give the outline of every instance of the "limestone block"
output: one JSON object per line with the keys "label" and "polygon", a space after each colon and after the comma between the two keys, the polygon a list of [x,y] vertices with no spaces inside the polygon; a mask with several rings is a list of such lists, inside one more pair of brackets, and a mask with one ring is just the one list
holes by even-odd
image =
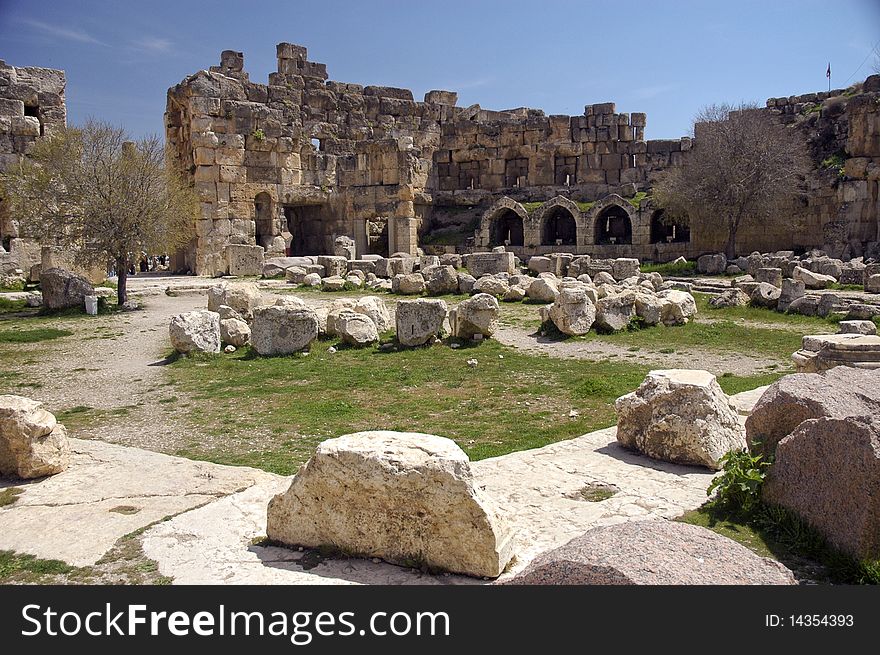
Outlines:
{"label": "limestone block", "polygon": [[24,397],[13,395],[0,395],[0,475],[29,479],[56,474],[68,468],[70,457],[70,449],[65,428],[57,422],[54,415],[42,408],[42,403]]}
{"label": "limestone block", "polygon": [[621,444],[659,460],[718,469],[720,458],[728,452],[746,448],[745,430],[739,421],[736,410],[718,384],[714,374],[699,370],[670,369],[651,371],[637,390],[618,399],[615,404],[618,414],[617,439]]}
{"label": "limestone block", "polygon": [[466,454],[451,440],[432,435],[388,432],[362,432],[324,441],[294,478],[289,490],[270,500],[267,517],[267,535],[271,539],[288,544],[309,547],[331,546],[361,556],[381,558],[398,564],[428,566],[436,569],[477,576],[498,577],[512,557],[512,532],[488,498],[475,485]]}
{"label": "limestone block", "polygon": [[198,353],[219,353],[221,342],[219,313],[207,310],[196,310],[174,316],[169,325],[169,334],[171,343],[176,351],[183,354]]}

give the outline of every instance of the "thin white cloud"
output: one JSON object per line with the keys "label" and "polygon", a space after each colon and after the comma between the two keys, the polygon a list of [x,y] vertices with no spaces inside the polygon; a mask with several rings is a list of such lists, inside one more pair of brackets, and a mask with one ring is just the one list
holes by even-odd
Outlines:
{"label": "thin white cloud", "polygon": [[636,98],[641,99],[648,99],[656,97],[674,90],[678,88],[679,84],[661,84],[657,85],[649,86],[634,90],[632,95]]}
{"label": "thin white cloud", "polygon": [[31,19],[20,19],[20,22],[46,34],[54,37],[76,42],[107,46],[107,44],[101,41],[82,30],[74,28],[55,25]]}
{"label": "thin white cloud", "polygon": [[164,54],[170,52],[173,45],[170,40],[158,37],[145,37],[132,42],[132,47],[137,50],[158,54]]}

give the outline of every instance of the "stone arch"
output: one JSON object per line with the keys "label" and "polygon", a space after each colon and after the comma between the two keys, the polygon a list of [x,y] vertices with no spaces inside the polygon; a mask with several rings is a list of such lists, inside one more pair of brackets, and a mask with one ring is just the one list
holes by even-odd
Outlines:
{"label": "stone arch", "polygon": [[672,243],[685,243],[690,242],[690,231],[689,226],[675,222],[667,224],[663,219],[664,209],[656,209],[651,213],[650,222],[650,244],[671,242]]}
{"label": "stone arch", "polygon": [[587,215],[587,223],[595,245],[621,245],[633,243],[633,230],[636,212],[632,205],[619,195],[612,194],[597,202],[589,211]]}
{"label": "stone arch", "polygon": [[569,245],[573,246],[578,244],[578,234],[582,232],[582,216],[577,204],[564,196],[557,196],[544,203],[535,210],[531,217],[532,222],[539,227],[540,245]]}
{"label": "stone arch", "polygon": [[482,216],[480,226],[480,241],[485,245],[491,247],[504,245],[521,246],[525,245],[525,225],[529,218],[528,213],[522,205],[510,198],[505,196],[494,203]]}
{"label": "stone arch", "polygon": [[275,236],[275,204],[271,195],[264,191],[259,193],[255,196],[254,203],[255,239],[256,245],[262,246],[268,250],[271,246]]}

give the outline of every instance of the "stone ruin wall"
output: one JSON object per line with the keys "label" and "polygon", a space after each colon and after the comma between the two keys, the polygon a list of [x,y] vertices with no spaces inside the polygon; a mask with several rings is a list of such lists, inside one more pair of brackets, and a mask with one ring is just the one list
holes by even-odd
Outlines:
{"label": "stone ruin wall", "polygon": [[[35,143],[42,137],[66,125],[66,114],[65,93],[66,79],[63,71],[36,67],[14,67],[0,60],[0,172],[16,164],[31,151]],[[38,243],[20,237],[18,223],[4,209],[2,199],[0,197],[0,269],[20,268],[27,272],[30,267],[41,262],[41,250]]]}

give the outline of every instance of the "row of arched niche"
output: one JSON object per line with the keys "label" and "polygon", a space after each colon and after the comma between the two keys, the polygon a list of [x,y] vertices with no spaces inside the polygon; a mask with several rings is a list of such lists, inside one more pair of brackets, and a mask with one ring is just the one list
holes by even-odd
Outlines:
{"label": "row of arched niche", "polygon": [[[621,196],[611,195],[594,204],[587,211],[581,211],[575,202],[562,196],[551,199],[529,213],[522,204],[508,197],[501,198],[483,214],[480,227],[481,234],[488,235],[489,246],[536,246],[624,245],[633,243],[633,226],[639,219],[639,212]],[[650,244],[671,242],[682,243],[690,241],[690,232],[687,226],[666,224],[663,219],[663,209],[657,209],[650,212]]]}

